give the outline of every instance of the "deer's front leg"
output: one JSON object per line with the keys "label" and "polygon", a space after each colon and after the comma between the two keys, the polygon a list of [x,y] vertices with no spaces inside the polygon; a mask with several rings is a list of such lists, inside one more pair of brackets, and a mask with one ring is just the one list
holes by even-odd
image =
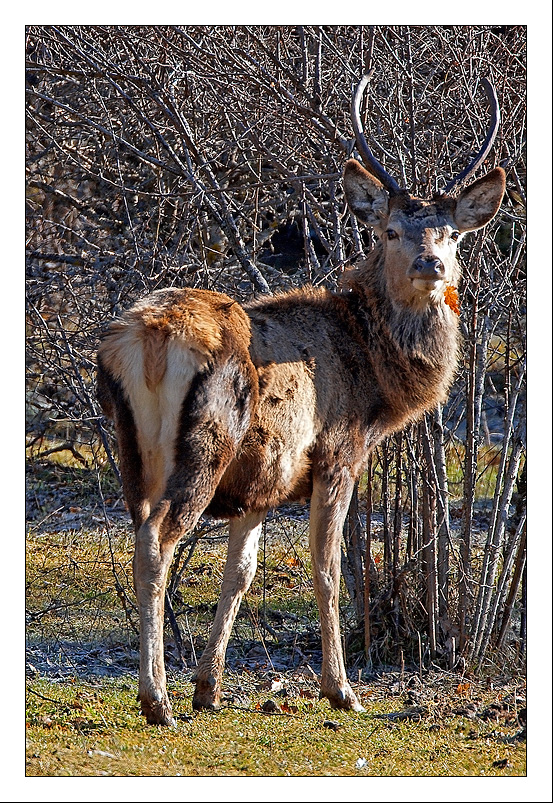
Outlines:
{"label": "deer's front leg", "polygon": [[332,708],[364,711],[348,682],[346,675],[341,643],[339,621],[340,557],[340,546],[342,530],[354,484],[349,470],[345,468],[328,472],[324,479],[315,477],[310,510],[310,545],[314,586],[320,617],[323,659],[320,697],[327,697]]}
{"label": "deer's front leg", "polygon": [[229,520],[229,541],[227,559],[225,566],[220,597],[214,621],[208,642],[198,664],[195,674],[196,687],[192,704],[195,710],[205,709],[212,710],[219,708],[226,649],[234,621],[239,609],[242,598],[249,588],[256,571],[258,546],[262,523],[265,516],[265,512],[249,514],[243,517]]}

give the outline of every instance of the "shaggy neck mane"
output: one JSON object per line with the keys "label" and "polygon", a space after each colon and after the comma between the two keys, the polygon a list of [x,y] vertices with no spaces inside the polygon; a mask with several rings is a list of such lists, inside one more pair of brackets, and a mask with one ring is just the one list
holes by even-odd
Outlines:
{"label": "shaggy neck mane", "polygon": [[456,370],[458,355],[458,319],[442,299],[436,304],[430,304],[422,311],[394,303],[385,285],[382,248],[379,244],[368,258],[345,274],[341,283],[346,298],[355,299],[362,316],[369,348],[369,356],[381,388],[397,409],[408,411],[408,417],[413,418],[424,409],[431,409],[438,402],[445,400]]}
{"label": "shaggy neck mane", "polygon": [[380,339],[378,335],[385,335],[405,357],[426,362],[430,366],[437,366],[448,356],[454,360],[456,356],[458,323],[456,315],[447,307],[442,299],[436,304],[429,303],[425,309],[421,311],[404,305],[396,304],[387,290],[385,281],[382,246],[379,242],[367,259],[345,273],[340,286],[348,293],[353,293],[358,296],[367,314],[367,323],[371,336]]}

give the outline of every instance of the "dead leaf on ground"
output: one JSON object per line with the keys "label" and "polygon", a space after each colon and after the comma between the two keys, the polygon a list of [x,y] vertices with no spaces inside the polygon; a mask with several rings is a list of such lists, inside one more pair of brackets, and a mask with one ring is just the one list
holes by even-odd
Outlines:
{"label": "dead leaf on ground", "polygon": [[264,713],[272,714],[281,713],[281,708],[276,704],[274,700],[268,699],[261,705],[258,703],[256,706],[256,710],[260,710]]}
{"label": "dead leaf on ground", "polygon": [[457,694],[467,694],[469,693],[471,688],[471,684],[469,683],[459,683],[456,690]]}
{"label": "dead leaf on ground", "polygon": [[493,703],[485,709],[479,716],[483,721],[493,721],[498,722],[502,719],[507,719],[511,717],[512,713],[509,705],[504,703]]}

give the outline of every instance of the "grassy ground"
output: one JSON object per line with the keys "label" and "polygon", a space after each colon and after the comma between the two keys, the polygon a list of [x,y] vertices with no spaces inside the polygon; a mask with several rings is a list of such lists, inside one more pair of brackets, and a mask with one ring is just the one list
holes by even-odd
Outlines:
{"label": "grassy ground", "polygon": [[[89,506],[91,495],[81,474],[62,469],[61,482],[52,482],[52,474],[36,469],[29,487],[30,510],[27,543],[27,658],[26,771],[27,777],[78,776],[274,776],[314,777],[407,776],[523,776],[526,770],[525,681],[505,672],[485,680],[429,669],[390,667],[380,674],[359,671],[356,691],[367,710],[364,714],[337,712],[318,699],[319,637],[305,538],[306,521],[300,517],[273,521],[260,556],[260,568],[238,618],[229,647],[223,710],[215,714],[191,712],[191,670],[180,668],[171,631],[167,630],[166,650],[170,692],[177,721],[176,730],[146,726],[137,706],[137,621],[131,577],[132,539],[127,515],[116,499],[105,499],[110,511]],[[174,603],[190,667],[207,639],[227,549],[220,530],[214,530],[198,546],[184,572]]]}
{"label": "grassy ground", "polygon": [[[326,702],[307,697],[301,686],[298,696],[278,696],[268,690],[255,692],[237,704],[231,703],[215,714],[191,714],[192,684],[182,680],[172,680],[171,691],[178,723],[176,729],[149,728],[138,714],[135,679],[126,678],[92,683],[77,680],[60,684],[41,679],[28,683],[27,744],[27,775],[32,776],[500,776],[519,776],[525,774],[525,744],[517,735],[521,729],[514,716],[502,721],[445,712],[439,704],[427,706],[405,706],[405,695],[396,695],[384,700],[371,700],[371,686],[359,689],[368,713],[356,714],[332,711]],[[467,703],[459,700],[459,710]]]}

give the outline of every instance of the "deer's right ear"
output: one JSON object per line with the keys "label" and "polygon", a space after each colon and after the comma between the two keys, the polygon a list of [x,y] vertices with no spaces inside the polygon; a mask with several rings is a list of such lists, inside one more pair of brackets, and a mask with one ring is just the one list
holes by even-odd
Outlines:
{"label": "deer's right ear", "polygon": [[343,185],[348,205],[350,209],[360,221],[372,227],[381,228],[388,215],[389,207],[389,196],[380,181],[373,176],[352,158],[345,163]]}

